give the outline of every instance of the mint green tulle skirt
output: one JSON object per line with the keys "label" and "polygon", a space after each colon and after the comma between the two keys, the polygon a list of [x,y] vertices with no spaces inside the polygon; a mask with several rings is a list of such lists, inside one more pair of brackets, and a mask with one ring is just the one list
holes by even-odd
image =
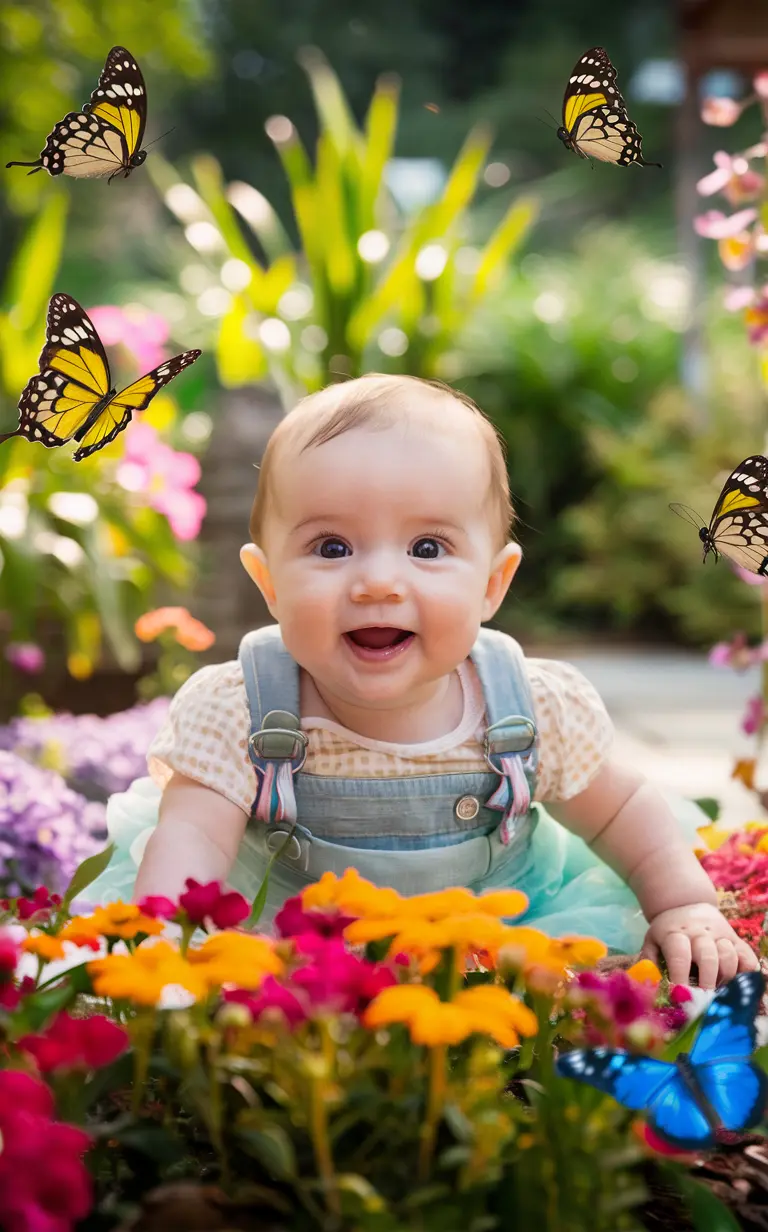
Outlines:
{"label": "mint green tulle skirt", "polygon": [[[597,937],[616,952],[635,953],[641,947],[648,924],[632,891],[582,840],[563,827],[540,804],[535,806],[539,818],[524,859],[509,866],[503,864],[484,878],[482,888],[515,888],[526,894],[529,908],[514,922],[534,926],[551,936],[576,935]],[[93,905],[119,900],[130,901],[143,852],[157,824],[161,791],[149,777],[135,781],[126,792],[111,796],[107,806],[107,822],[110,840],[116,848],[108,868],[81,896]],[[279,861],[272,868],[266,907],[259,926],[266,932],[282,902],[300,888]],[[710,821],[695,803],[680,797],[668,797],[681,834],[692,847],[697,845],[696,830]],[[261,879],[255,868],[251,877],[231,876],[231,885],[253,899]]]}

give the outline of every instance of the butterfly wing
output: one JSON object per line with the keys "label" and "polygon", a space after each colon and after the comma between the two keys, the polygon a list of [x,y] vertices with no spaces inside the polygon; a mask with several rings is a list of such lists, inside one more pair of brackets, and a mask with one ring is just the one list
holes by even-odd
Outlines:
{"label": "butterfly wing", "polygon": [[42,167],[53,176],[64,174],[77,178],[98,178],[110,176],[124,167],[125,155],[122,136],[109,125],[83,111],[70,113],[56,125],[49,135],[39,161]]}
{"label": "butterfly wing", "polygon": [[676,1069],[673,1064],[653,1058],[638,1056],[616,1050],[601,1048],[575,1049],[559,1057],[556,1063],[556,1070],[562,1076],[586,1083],[608,1094],[628,1108],[635,1110],[647,1108],[652,1097],[675,1077]]}
{"label": "butterfly wing", "polygon": [[716,1114],[723,1128],[736,1133],[760,1124],[768,1104],[768,1076],[751,1061],[743,1062],[726,1060],[711,1062],[695,1069],[695,1077],[704,1096]]}
{"label": "butterfly wing", "polygon": [[574,67],[564,94],[563,105],[563,126],[571,136],[581,116],[597,107],[612,106],[626,113],[624,101],[616,85],[616,72],[603,48],[595,47],[586,52]]}
{"label": "butterfly wing", "polygon": [[46,341],[39,359],[39,374],[31,378],[21,395],[19,432],[32,441],[37,441],[50,448],[71,440],[110,393],[110,376],[107,358],[95,328],[80,305],[68,295],[56,294],[50,300],[47,318]]}
{"label": "butterfly wing", "polygon": [[636,127],[626,113],[613,106],[601,106],[579,116],[571,136],[572,141],[585,156],[626,167],[635,161],[644,165],[641,151],[642,139]]}
{"label": "butterfly wing", "polygon": [[645,166],[641,151],[642,139],[635,125],[628,117],[626,105],[616,83],[617,74],[604,48],[596,47],[586,52],[577,63],[567,85],[563,102],[563,126],[568,136],[568,144],[584,157],[589,157],[623,166],[636,162]]}
{"label": "butterfly wing", "polygon": [[109,53],[97,86],[84,108],[85,112],[115,129],[123,138],[126,154],[122,164],[127,165],[140,150],[146,122],[147,107],[146,88],[142,73],[134,57],[124,47],[114,46]]}
{"label": "butterfly wing", "polygon": [[95,419],[83,425],[75,438],[80,446],[73,455],[74,461],[81,461],[108,444],[128,426],[134,412],[145,410],[157,392],[200,356],[201,350],[191,350],[166,361],[115,395]]}
{"label": "butterfly wing", "polygon": [[715,1143],[715,1131],[680,1073],[675,1071],[672,1077],[648,1098],[646,1109],[647,1120],[653,1131],[669,1143],[683,1149],[695,1150],[711,1146]]}
{"label": "butterfly wing", "polygon": [[768,459],[760,455],[752,455],[739,464],[726,481],[716,503],[709,525],[710,538],[717,550],[751,572],[764,575],[768,572]]}
{"label": "butterfly wing", "polygon": [[768,1100],[768,1076],[750,1061],[757,1039],[756,1016],[765,988],[765,979],[759,971],[740,973],[717,991],[703,1018],[701,1028],[690,1053],[695,1079],[723,1128],[738,1132],[760,1122]]}

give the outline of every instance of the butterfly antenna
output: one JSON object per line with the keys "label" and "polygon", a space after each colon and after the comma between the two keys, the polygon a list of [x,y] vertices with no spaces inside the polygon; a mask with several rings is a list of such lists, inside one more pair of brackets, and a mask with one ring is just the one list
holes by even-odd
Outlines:
{"label": "butterfly antenna", "polygon": [[669,509],[678,516],[682,518],[698,529],[706,526],[706,524],[696,512],[686,505],[675,502],[669,504]]}
{"label": "butterfly antenna", "polygon": [[168,130],[163,134],[146,145],[144,148],[148,149],[155,144],[174,131],[175,131],[175,125],[172,128]]}
{"label": "butterfly antenna", "polygon": [[[536,115],[535,118],[540,122],[550,129],[552,128],[552,124],[550,124],[549,120],[545,120],[540,116]],[[542,108],[545,112],[548,117],[554,122],[554,126],[555,130],[559,127],[558,123],[548,110],[546,108]]]}

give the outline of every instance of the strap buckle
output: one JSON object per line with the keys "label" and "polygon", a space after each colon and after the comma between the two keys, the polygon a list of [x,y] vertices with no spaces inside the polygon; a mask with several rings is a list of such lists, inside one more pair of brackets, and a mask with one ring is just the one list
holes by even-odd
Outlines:
{"label": "strap buckle", "polygon": [[486,762],[497,774],[503,775],[503,771],[493,762],[492,757],[507,754],[523,754],[532,749],[536,740],[536,726],[531,720],[523,716],[509,716],[497,721],[486,729],[483,742],[483,751]]}
{"label": "strap buckle", "polygon": [[308,738],[304,732],[300,730],[299,720],[288,711],[272,710],[264,717],[261,728],[249,736],[248,745],[250,756],[269,761],[277,760],[298,761],[297,765],[291,765],[294,773],[302,768],[306,759],[308,742]]}

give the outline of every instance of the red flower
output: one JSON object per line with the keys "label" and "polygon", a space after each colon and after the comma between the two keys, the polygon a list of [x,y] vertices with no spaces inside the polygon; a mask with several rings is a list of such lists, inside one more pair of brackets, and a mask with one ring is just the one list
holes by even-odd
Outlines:
{"label": "red flower", "polygon": [[18,1047],[33,1056],[40,1071],[46,1073],[57,1070],[79,1068],[95,1069],[109,1064],[125,1051],[129,1044],[129,1037],[126,1031],[104,1016],[97,1015],[84,1019],[76,1019],[62,1011],[52,1022],[44,1034],[23,1036],[18,1042]]}
{"label": "red flower", "polygon": [[141,912],[151,917],[158,918],[171,919],[177,913],[178,908],[177,904],[167,897],[150,895],[143,898],[138,905]]}
{"label": "red flower", "polygon": [[10,1011],[15,1010],[23,998],[36,990],[35,980],[30,976],[25,976],[18,987],[12,982],[5,984],[0,984],[0,1008]]}
{"label": "red flower", "polygon": [[340,939],[328,939],[312,934],[305,934],[294,941],[299,952],[311,958],[310,962],[296,970],[291,977],[291,984],[303,992],[312,1012],[348,1013],[361,1014],[371,1000],[384,988],[397,983],[396,978],[388,967],[375,965],[348,952]]}
{"label": "red flower", "polygon": [[40,912],[61,905],[61,896],[57,894],[50,894],[46,886],[40,886],[35,890],[31,899],[20,897],[16,901],[16,910],[19,920],[26,920]]}
{"label": "red flower", "polygon": [[3,1145],[0,1154],[0,1226],[6,1232],[71,1232],[72,1226],[88,1214],[92,1204],[91,1181],[81,1158],[91,1143],[89,1136],[77,1127],[52,1120],[54,1106],[52,1093],[42,1082],[26,1073],[13,1070],[0,1071],[0,1139]]}
{"label": "red flower", "polygon": [[307,910],[303,907],[301,894],[288,899],[275,917],[274,922],[279,936],[286,938],[294,938],[306,933],[316,934],[325,937],[340,937],[347,926],[354,921],[356,917],[342,914],[334,910]]}
{"label": "red flower", "polygon": [[7,931],[0,931],[0,985],[11,978],[16,968],[20,954],[19,948],[12,936]]}
{"label": "red flower", "polygon": [[248,917],[250,910],[249,904],[243,896],[235,892],[222,892],[220,885],[216,880],[203,885],[190,877],[186,881],[187,890],[179,897],[179,904],[186,912],[190,922],[202,925],[206,919],[210,919],[217,928],[224,929],[234,927]]}

